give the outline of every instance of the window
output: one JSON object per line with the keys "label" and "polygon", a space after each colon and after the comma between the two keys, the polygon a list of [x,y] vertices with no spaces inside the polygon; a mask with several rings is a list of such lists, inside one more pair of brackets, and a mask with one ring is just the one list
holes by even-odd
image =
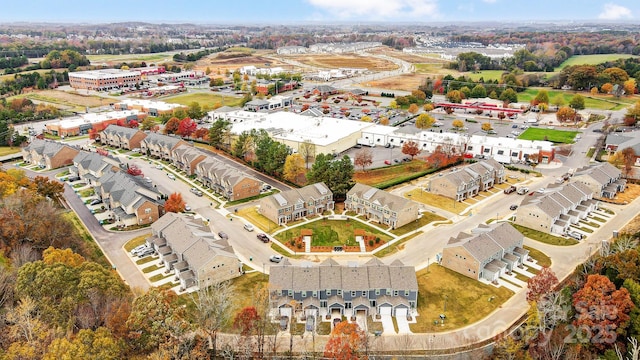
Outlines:
{"label": "window", "polygon": [[326,290],[326,295],[329,296],[331,295],[331,290],[327,289],[329,290]]}
{"label": "window", "polygon": [[399,291],[398,290],[394,290],[393,294],[394,296],[398,296],[399,295]]}
{"label": "window", "polygon": [[302,291],[301,294],[302,297],[305,298],[307,297],[307,291]]}
{"label": "window", "polygon": [[376,295],[380,295],[380,289],[376,289],[375,292]]}
{"label": "window", "polygon": [[482,151],[485,153],[489,153],[490,151],[490,149],[488,148],[486,148]]}
{"label": "window", "polygon": [[317,296],[317,291],[313,291],[312,293],[312,297],[316,298]]}
{"label": "window", "polygon": [[504,151],[503,150],[499,150],[498,153],[498,155],[503,155],[504,153]]}
{"label": "window", "polygon": [[151,213],[151,209],[150,208],[146,208],[148,209],[145,209],[145,214],[150,214]]}
{"label": "window", "polygon": [[473,150],[473,146],[468,146],[467,149],[468,150],[470,151]]}
{"label": "window", "polygon": [[356,297],[356,291],[351,291],[351,295],[352,299],[354,297]]}

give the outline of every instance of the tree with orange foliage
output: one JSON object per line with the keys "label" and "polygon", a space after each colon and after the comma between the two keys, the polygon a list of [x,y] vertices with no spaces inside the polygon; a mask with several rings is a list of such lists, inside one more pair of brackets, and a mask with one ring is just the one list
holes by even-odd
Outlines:
{"label": "tree with orange foliage", "polygon": [[183,212],[185,208],[185,203],[183,199],[181,194],[176,192],[177,193],[172,193],[166,201],[164,207],[166,212],[172,212],[176,213]]}
{"label": "tree with orange foliage", "polygon": [[179,123],[177,131],[178,134],[184,137],[188,137],[192,135],[196,130],[197,126],[196,122],[192,120],[193,119],[187,117],[187,118],[182,119]]}
{"label": "tree with orange foliage", "polygon": [[180,121],[177,117],[173,117],[169,119],[165,125],[164,129],[164,133],[167,134],[174,134],[178,132]]}
{"label": "tree with orange foliage", "polygon": [[356,323],[350,323],[344,320],[335,326],[325,347],[324,356],[328,358],[340,360],[356,360],[360,358],[359,356],[360,350],[366,342],[366,334],[359,327]]}
{"label": "tree with orange foliage", "polygon": [[197,139],[208,140],[209,132],[209,130],[205,128],[199,128],[193,133],[193,137]]}
{"label": "tree with orange foliage", "polygon": [[402,153],[411,156],[412,159],[421,152],[421,150],[416,142],[412,141],[408,141],[403,144],[402,149]]}
{"label": "tree with orange foliage", "polygon": [[408,109],[408,111],[412,114],[416,114],[419,110],[419,106],[418,108],[417,104],[411,104]]}

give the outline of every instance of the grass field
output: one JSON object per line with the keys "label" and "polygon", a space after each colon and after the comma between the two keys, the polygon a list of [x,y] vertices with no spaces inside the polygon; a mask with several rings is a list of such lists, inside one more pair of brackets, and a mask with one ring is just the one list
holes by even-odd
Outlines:
{"label": "grass field", "polygon": [[267,218],[263,215],[257,212],[256,207],[246,207],[237,211],[239,212],[236,214],[246,219],[261,230],[267,233],[271,233],[280,229],[281,227]]}
{"label": "grass field", "polygon": [[397,236],[401,236],[429,224],[430,223],[436,221],[442,221],[446,220],[446,219],[438,215],[429,212],[425,212],[422,217],[412,222],[406,224],[401,227],[389,231]]}
{"label": "grass field", "polygon": [[491,80],[491,81],[496,80],[500,80],[502,76],[502,74],[506,72],[502,70],[483,70],[475,73],[471,72],[469,72],[461,73],[468,77],[472,79],[473,81],[477,81],[481,78],[483,78],[485,82],[486,81]]}
{"label": "grass field", "polygon": [[132,54],[125,54],[119,55],[113,54],[87,55],[86,57],[90,60],[92,64],[96,63],[109,62],[119,63],[124,62],[135,62],[139,61],[152,62],[156,62],[173,61],[173,53],[164,52],[162,53]]}
{"label": "grass field", "polygon": [[132,239],[124,245],[124,248],[128,253],[136,247],[145,243],[146,239],[152,234],[148,233],[147,234],[141,235]]}
{"label": "grass field", "polygon": [[529,256],[535,260],[536,260],[538,265],[545,267],[546,266],[547,267],[551,266],[551,259],[545,254],[539,250],[529,247],[525,245],[524,248],[529,251]]}
{"label": "grass field", "polygon": [[[626,97],[616,98],[612,95],[598,95],[594,96],[589,93],[580,93],[585,99],[585,107],[590,109],[611,110],[618,110],[634,103],[638,100],[636,97]],[[517,94],[519,102],[529,102],[535,98],[541,88],[530,88]],[[552,100],[559,94],[563,97],[565,104],[569,103],[576,93],[565,91],[544,89],[548,92],[549,99]]]}
{"label": "grass field", "polygon": [[547,140],[557,144],[559,143],[564,144],[569,144],[573,143],[576,135],[580,133],[579,131],[570,131],[550,129],[544,128],[534,127],[530,127],[523,132],[518,138],[526,140]]}
{"label": "grass field", "polygon": [[595,54],[591,55],[575,55],[569,58],[563,62],[560,66],[555,69],[555,71],[559,71],[568,66],[579,65],[594,65],[623,58],[627,58],[638,57],[633,55],[627,54]]}
{"label": "grass field", "polygon": [[[437,264],[434,264],[416,273],[417,277],[419,290],[418,301],[418,309],[419,316],[416,317],[417,322],[410,325],[412,332],[416,333],[449,331],[472,324],[482,319],[498,308],[514,294],[504,287],[498,288],[490,285],[486,285],[476,280],[464,276]],[[446,317],[443,327],[440,323],[439,315],[444,312]],[[446,312],[444,310],[446,301]],[[434,321],[439,321],[435,325]]]}
{"label": "grass field", "polygon": [[418,202],[426,204],[454,213],[459,213],[466,209],[470,205],[460,202],[458,202],[450,198],[430,193],[426,191],[419,189],[414,189],[404,194],[404,196]]}
{"label": "grass field", "polygon": [[529,228],[519,225],[511,223],[515,228],[526,237],[527,237],[540,242],[552,245],[561,246],[569,246],[573,245],[578,244],[577,240],[570,238],[565,238],[549,234]]}
{"label": "grass field", "polygon": [[21,151],[20,147],[16,146],[17,147],[0,147],[0,156],[4,156],[12,154],[18,153]]}
{"label": "grass field", "polygon": [[231,310],[233,314],[238,310],[248,306],[253,306],[255,296],[254,295],[260,288],[268,286],[268,275],[257,272],[252,272],[233,279],[230,282],[234,289],[234,305],[235,309]]}
{"label": "grass field", "polygon": [[193,102],[198,102],[202,106],[207,106],[212,107],[217,104],[228,106],[239,106],[242,99],[238,97],[222,96],[218,94],[208,93],[191,93],[189,94],[185,94],[164,98],[161,100],[170,103],[175,103],[185,105],[187,106]]}
{"label": "grass field", "polygon": [[323,219],[312,222],[287,230],[276,235],[276,238],[283,243],[285,243],[299,236],[302,229],[309,229],[313,231],[312,246],[337,246],[346,244],[351,245],[356,245],[354,233],[354,229],[362,229],[369,233],[374,234],[385,242],[392,240],[389,236],[372,227],[355,220],[328,220]]}
{"label": "grass field", "polygon": [[362,171],[356,171],[354,175],[354,181],[375,187],[380,187],[390,182],[395,181],[400,178],[411,178],[414,174],[426,171],[427,169],[424,162],[417,160],[401,164]]}
{"label": "grass field", "polygon": [[91,95],[87,95],[75,92],[68,92],[56,90],[41,90],[13,96],[6,99],[8,102],[17,98],[25,98],[50,104],[64,109],[73,110],[84,112],[87,107],[95,107],[109,104],[113,100]]}

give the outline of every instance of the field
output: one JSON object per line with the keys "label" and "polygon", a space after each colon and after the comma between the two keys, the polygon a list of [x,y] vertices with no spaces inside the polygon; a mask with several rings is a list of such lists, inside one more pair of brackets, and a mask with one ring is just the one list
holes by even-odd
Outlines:
{"label": "field", "polygon": [[295,71],[294,67],[268,56],[273,55],[273,51],[258,50],[245,48],[232,48],[220,53],[215,53],[197,61],[195,67],[196,70],[206,71],[207,66],[212,72],[209,76],[224,75],[227,70],[233,71],[244,66],[252,65],[258,67],[281,67],[288,71]]}
{"label": "field", "polygon": [[530,127],[523,132],[518,138],[526,140],[547,140],[557,144],[559,143],[564,144],[569,144],[573,143],[576,135],[581,132],[575,131],[570,131],[558,130],[542,128]]}
{"label": "field", "polygon": [[8,98],[7,101],[17,98],[26,98],[36,102],[44,103],[58,107],[67,110],[72,110],[84,112],[86,107],[96,107],[106,105],[114,100],[90,95],[85,95],[78,93],[69,92],[54,90],[41,90],[22,94]]}
{"label": "field", "polygon": [[213,93],[190,93],[164,98],[161,100],[170,103],[175,103],[184,105],[188,106],[191,102],[198,102],[202,107],[207,106],[212,107],[217,104],[220,104],[226,106],[239,106],[242,99],[237,97],[225,96]]}
{"label": "field", "polygon": [[398,165],[390,166],[363,171],[356,171],[354,175],[354,181],[375,187],[380,187],[386,183],[394,181],[401,177],[411,176],[416,173],[427,170],[424,164],[421,161],[415,160],[408,163],[403,163]]}
{"label": "field", "polygon": [[0,156],[4,156],[12,154],[18,153],[21,151],[20,147],[16,146],[17,147],[0,147]]}
{"label": "field", "polygon": [[134,62],[139,62],[144,61],[148,63],[151,62],[166,62],[173,61],[173,55],[177,52],[165,52],[161,53],[133,54],[124,54],[120,55],[116,54],[86,55],[92,64],[103,63],[111,63]]}
{"label": "field", "polygon": [[402,52],[391,48],[385,47],[381,47],[383,48],[374,49],[367,52],[374,54],[383,55],[395,58],[414,64],[435,62],[440,63],[446,63],[450,61],[441,59],[438,54],[414,54]]}
{"label": "field", "polygon": [[474,81],[478,81],[481,77],[485,80],[483,81],[496,80],[500,80],[505,71],[501,70],[481,70],[483,71],[474,72],[470,72],[460,73],[462,74],[467,77],[468,77]]}
{"label": "field", "polygon": [[[472,324],[482,319],[498,308],[514,294],[504,287],[498,288],[491,285],[487,285],[457,273],[434,263],[426,269],[420,271],[416,274],[419,288],[418,303],[418,312],[417,323],[410,325],[412,332],[416,333],[449,331]],[[446,317],[443,327],[440,323],[439,315],[444,313]]]}
{"label": "field", "polygon": [[459,75],[462,74],[455,70],[451,69],[445,67],[445,63],[435,60],[432,62],[426,62],[414,64],[415,74],[423,74],[431,76],[431,77],[439,75],[445,75],[450,74],[455,77],[461,76]]}
{"label": "field", "polygon": [[578,241],[572,238],[565,238],[549,234],[519,225],[512,223],[515,228],[526,237],[544,243],[556,246],[570,246],[578,244]]}
{"label": "field", "polygon": [[[585,97],[585,107],[590,109],[611,110],[618,110],[634,103],[638,100],[636,97],[626,97],[616,98],[612,95],[598,95],[594,96],[587,93],[580,94]],[[517,94],[519,102],[529,102],[535,98],[535,97],[541,89],[539,88],[530,88]],[[549,99],[552,100],[559,94],[563,97],[565,104],[568,104],[576,93],[572,92],[544,89],[548,92]]]}
{"label": "field", "polygon": [[576,55],[569,58],[563,62],[560,66],[555,69],[555,71],[559,71],[568,66],[579,65],[594,65],[623,58],[638,57],[633,55],[627,54],[594,54],[592,55]]}
{"label": "field", "polygon": [[[17,74],[28,74],[34,72],[36,72],[40,74],[48,73],[52,70],[50,69],[41,69],[37,70],[34,70],[21,72],[14,74],[0,75],[0,82],[2,82],[10,79],[14,79]],[[54,71],[59,72],[63,72],[67,69],[57,69]]]}
{"label": "field", "polygon": [[394,70],[398,68],[396,64],[390,61],[372,57],[361,56],[353,54],[343,54],[341,55],[304,55],[292,56],[291,59],[310,66],[325,68],[361,68],[368,69],[372,71],[383,71]]}

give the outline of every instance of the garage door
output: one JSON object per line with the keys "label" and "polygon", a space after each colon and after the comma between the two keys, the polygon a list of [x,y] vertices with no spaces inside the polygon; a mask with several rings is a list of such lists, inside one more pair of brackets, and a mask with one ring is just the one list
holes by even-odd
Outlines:
{"label": "garage door", "polygon": [[395,312],[395,316],[398,317],[406,317],[407,315],[407,308],[397,308]]}
{"label": "garage door", "polygon": [[280,315],[282,316],[286,316],[291,317],[292,312],[290,307],[284,307],[280,308]]}
{"label": "garage door", "polygon": [[381,316],[382,315],[391,315],[392,311],[392,310],[391,306],[380,306],[379,311]]}

